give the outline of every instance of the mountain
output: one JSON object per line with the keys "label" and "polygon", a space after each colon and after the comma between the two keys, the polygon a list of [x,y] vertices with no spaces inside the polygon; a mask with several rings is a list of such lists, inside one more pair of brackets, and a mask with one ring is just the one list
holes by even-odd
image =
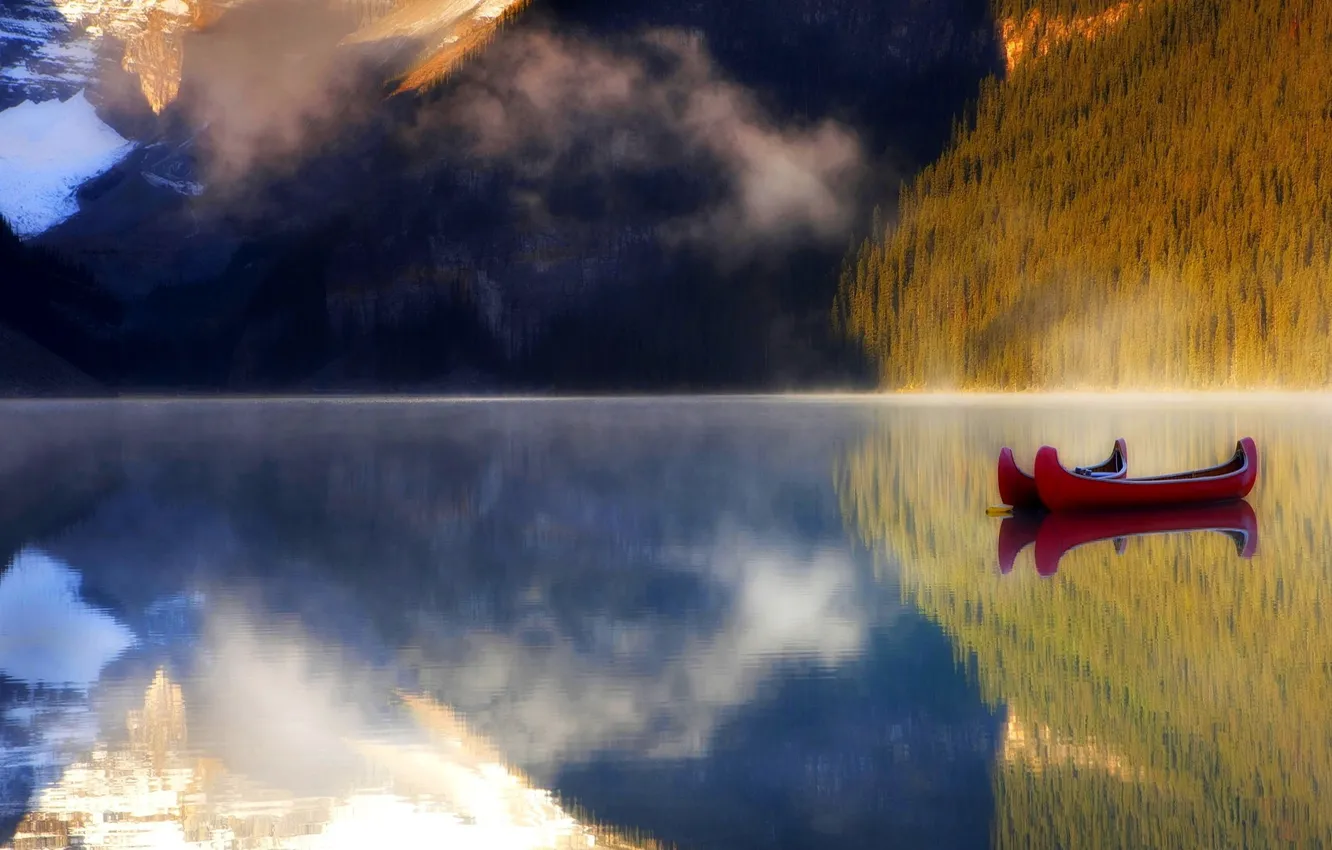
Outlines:
{"label": "mountain", "polygon": [[[210,30],[232,11],[257,0],[13,0],[0,24],[0,107],[24,100],[68,96],[81,86],[98,81],[112,62],[133,80],[137,93],[154,113],[161,114],[178,98],[187,61],[186,46],[191,34]],[[483,46],[509,15],[527,5],[528,0],[324,0],[302,5],[302,11],[316,18],[336,17],[345,23],[344,44],[402,41],[411,48],[398,56],[402,88],[415,88],[438,82],[479,46]]]}
{"label": "mountain", "polygon": [[13,0],[5,3],[0,23],[0,109],[5,109],[27,100],[66,99],[86,85],[97,75],[97,56],[92,44],[81,38],[57,6],[46,0]]}
{"label": "mountain", "polygon": [[0,276],[0,395],[100,395],[107,391],[91,374],[114,364],[117,358],[114,336],[122,315],[119,302],[102,291],[85,271],[67,263],[51,252],[24,245],[0,216],[0,268],[7,273]]}
{"label": "mountain", "polygon": [[133,151],[78,191],[79,213],[28,240],[86,268],[125,308],[117,334],[123,357],[96,376],[119,388],[268,390],[385,389],[467,386],[575,388],[771,387],[861,381],[861,356],[827,331],[837,258],[875,196],[939,152],[952,116],[1001,60],[994,24],[980,0],[937,3],[810,0],[716,4],[655,0],[609,5],[571,0],[493,5],[421,0],[391,4],[253,0],[228,6],[203,26],[181,26],[179,85],[169,103],[145,94],[142,67],[130,74],[122,57],[88,91],[109,126],[137,142]]}
{"label": "mountain", "polygon": [[68,363],[22,334],[0,323],[0,396],[28,396],[55,393],[71,395],[99,395],[104,391],[100,384]]}
{"label": "mountain", "polygon": [[976,110],[958,126],[948,152],[903,189],[898,219],[875,233],[847,258],[837,308],[842,328],[876,361],[880,385],[906,388],[1325,387],[1332,375],[1327,329],[1332,321],[1332,176],[1332,87],[1327,46],[1332,40],[1332,7],[1314,0],[1159,0],[1130,4],[1005,0],[998,11],[1013,72],[984,83]]}

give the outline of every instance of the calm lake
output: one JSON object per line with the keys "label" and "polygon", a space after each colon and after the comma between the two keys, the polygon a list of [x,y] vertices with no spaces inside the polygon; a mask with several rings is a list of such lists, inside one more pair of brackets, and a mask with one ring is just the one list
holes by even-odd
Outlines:
{"label": "calm lake", "polygon": [[[1330,400],[1236,395],[1209,399],[992,401],[670,400],[396,403],[3,403],[0,419],[0,848],[421,848],[968,848],[1321,846],[1332,843],[1332,558]],[[1037,564],[1041,527],[1007,527],[1017,558],[1001,569],[994,458],[1008,444],[1027,470],[1040,443],[1057,444],[1067,466],[1103,460],[1116,436],[1126,437],[1133,476],[1215,464],[1245,434],[1257,438],[1262,471],[1246,508],[1174,525],[1231,528],[1136,536],[1120,531]]]}

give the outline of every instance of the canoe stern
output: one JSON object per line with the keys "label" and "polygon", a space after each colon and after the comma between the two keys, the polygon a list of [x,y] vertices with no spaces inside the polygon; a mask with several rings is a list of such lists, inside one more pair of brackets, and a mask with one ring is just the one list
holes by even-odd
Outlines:
{"label": "canoe stern", "polygon": [[1000,451],[997,467],[998,485],[1001,501],[1017,509],[1034,509],[1042,507],[1035,480],[1032,476],[1027,475],[1019,470],[1010,447],[1003,447]]}

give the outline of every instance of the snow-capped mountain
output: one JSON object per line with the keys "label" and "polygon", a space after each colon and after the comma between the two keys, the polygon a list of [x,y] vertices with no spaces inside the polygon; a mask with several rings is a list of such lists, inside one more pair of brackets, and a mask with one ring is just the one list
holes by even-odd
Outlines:
{"label": "snow-capped mountain", "polygon": [[37,101],[66,97],[96,79],[99,58],[105,49],[108,61],[116,62],[127,72],[136,76],[143,94],[155,111],[160,111],[178,95],[183,59],[182,39],[185,32],[207,25],[228,8],[246,0],[13,0],[0,19],[0,109],[27,100]]}
{"label": "snow-capped mountain", "polygon": [[[254,0],[10,0],[0,15],[0,110],[27,100],[65,99],[95,79],[99,57],[106,48],[124,71],[135,76],[148,104],[159,113],[178,97],[184,63],[184,35],[211,25],[231,9]],[[417,50],[406,72],[408,86],[426,85],[449,71],[464,56],[483,43],[508,14],[526,4],[526,0],[328,0],[330,10],[350,14],[361,26],[347,38],[349,43],[405,38],[417,41]]]}
{"label": "snow-capped mountain", "polygon": [[204,5],[209,0],[6,0],[0,13],[0,213],[22,237],[41,233],[79,211],[75,193],[80,185],[118,163],[134,149],[135,143],[107,124],[99,110],[102,78],[109,71],[130,76],[154,111],[160,111],[178,95],[183,59],[181,39],[185,31],[204,23],[217,4]]}
{"label": "snow-capped mountain", "polygon": [[[188,34],[209,28],[231,11],[256,0],[12,0],[0,15],[0,212],[23,237],[41,233],[79,211],[74,194],[80,185],[124,159],[133,150],[136,133],[106,115],[116,97],[104,83],[113,76],[159,115],[180,96]],[[526,0],[325,0],[329,12],[348,22],[341,43],[350,51],[372,44],[388,45],[384,77],[398,77],[402,88],[424,87],[445,76],[486,41],[508,15],[525,5]],[[137,141],[157,145],[131,165],[153,187],[192,197],[206,188],[194,173],[192,156],[180,152],[189,139],[153,139],[139,133]],[[340,50],[335,28],[324,48]],[[297,55],[317,45],[298,45],[292,49]],[[207,124],[213,115],[196,116]]]}

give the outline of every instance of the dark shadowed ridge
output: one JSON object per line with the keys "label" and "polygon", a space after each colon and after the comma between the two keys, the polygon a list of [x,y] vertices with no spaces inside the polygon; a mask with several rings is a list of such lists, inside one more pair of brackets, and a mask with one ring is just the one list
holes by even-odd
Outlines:
{"label": "dark shadowed ridge", "polygon": [[100,378],[113,374],[116,366],[114,335],[121,319],[120,302],[103,292],[89,273],[53,251],[21,243],[7,222],[0,216],[0,396],[81,395],[104,395],[107,391]]}
{"label": "dark shadowed ridge", "polygon": [[44,396],[48,395],[77,396],[105,395],[107,389],[94,379],[16,330],[0,323],[0,396]]}

